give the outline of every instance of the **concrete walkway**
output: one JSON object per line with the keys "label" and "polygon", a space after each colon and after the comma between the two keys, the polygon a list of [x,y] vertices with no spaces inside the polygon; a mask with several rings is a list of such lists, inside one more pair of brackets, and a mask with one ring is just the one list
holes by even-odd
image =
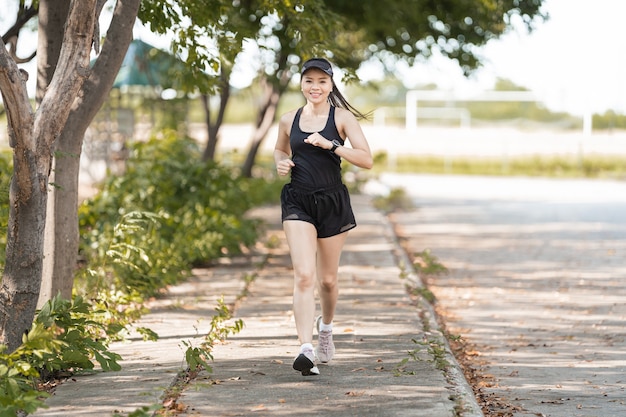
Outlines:
{"label": "concrete walkway", "polygon": [[277,207],[259,209],[254,214],[268,221],[267,241],[273,243],[257,247],[249,256],[222,263],[214,268],[199,270],[189,282],[171,289],[167,297],[154,303],[151,313],[142,319],[140,325],[149,327],[161,335],[158,342],[145,342],[137,338],[112,347],[124,357],[123,371],[77,376],[64,382],[47,402],[48,408],[33,414],[38,417],[109,416],[118,413],[125,416],[139,408],[162,403],[162,395],[185,367],[184,354],[187,345],[197,346],[208,331],[210,319],[219,297],[223,295],[226,303],[233,303],[243,290],[247,276],[255,278],[234,313],[246,323],[243,330],[214,348],[213,373],[202,373],[195,379],[185,384],[175,404],[169,405],[178,412],[167,415],[212,416],[284,416],[301,415],[340,416],[421,416],[426,417],[483,416],[435,321],[431,306],[420,299],[410,299],[405,289],[405,284],[419,285],[419,281],[405,270],[407,263],[384,216],[374,210],[367,196],[354,196],[353,201],[359,227],[350,232],[340,269],[340,299],[335,324],[336,357],[329,365],[320,365],[321,376],[304,377],[290,367],[299,347],[291,308],[292,272]]}
{"label": "concrete walkway", "polygon": [[418,210],[408,213],[397,213],[392,216],[399,236],[404,238],[414,253],[429,249],[450,271],[446,274],[422,277],[436,296],[439,312],[444,315],[447,328],[452,334],[461,335],[466,343],[467,362],[477,373],[472,380],[486,415],[520,417],[626,417],[626,331],[626,185],[625,181],[564,180],[414,175],[385,175],[382,179],[388,187],[404,187],[417,202]]}

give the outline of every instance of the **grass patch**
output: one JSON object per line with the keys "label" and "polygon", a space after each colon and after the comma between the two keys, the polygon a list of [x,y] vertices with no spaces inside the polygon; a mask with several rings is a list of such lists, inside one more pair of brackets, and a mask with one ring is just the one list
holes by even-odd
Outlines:
{"label": "grass patch", "polygon": [[477,157],[449,157],[427,156],[399,156],[394,164],[389,164],[386,155],[382,153],[377,155],[377,163],[374,168],[376,173],[386,172],[442,174],[467,175],[512,176],[523,176],[565,178],[585,178],[626,179],[626,156],[611,156],[591,155],[582,157],[576,156],[552,156],[504,157],[483,158]]}
{"label": "grass patch", "polygon": [[415,208],[413,201],[404,188],[398,187],[400,188],[393,188],[387,196],[377,196],[372,201],[375,208],[386,213],[401,210],[411,210]]}
{"label": "grass patch", "polygon": [[414,254],[413,266],[418,273],[425,275],[434,275],[447,273],[448,271],[447,267],[440,262],[436,256],[432,255],[429,249],[424,250]]}

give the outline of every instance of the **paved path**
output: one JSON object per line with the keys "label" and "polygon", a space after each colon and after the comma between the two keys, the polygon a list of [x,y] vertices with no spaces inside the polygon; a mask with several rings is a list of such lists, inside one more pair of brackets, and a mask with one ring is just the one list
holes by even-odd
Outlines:
{"label": "paved path", "polygon": [[479,376],[475,381],[481,397],[489,404],[485,416],[616,417],[626,415],[626,182],[536,180],[519,178],[488,178],[386,175],[381,179],[387,187],[401,186],[408,190],[418,204],[417,211],[394,215],[398,233],[406,238],[415,253],[428,248],[449,270],[448,274],[426,278],[451,333],[461,334],[467,342],[469,357]]}
{"label": "paved path", "polygon": [[276,207],[257,210],[255,214],[269,220],[268,238],[274,245],[257,247],[250,256],[206,270],[198,270],[192,280],[171,290],[166,298],[155,303],[152,313],[144,317],[140,324],[155,330],[162,338],[157,342],[144,342],[137,339],[113,347],[125,358],[123,371],[79,376],[65,382],[47,402],[50,408],[36,413],[37,417],[105,417],[115,412],[126,415],[139,408],[162,402],[161,396],[184,367],[184,343],[198,344],[208,329],[209,319],[220,295],[224,295],[227,303],[233,302],[243,289],[244,276],[257,275],[235,314],[245,322],[244,330],[215,348],[212,374],[203,373],[184,387],[174,406],[180,416],[406,416],[439,417],[481,417],[482,413],[434,321],[432,307],[421,300],[410,299],[404,287],[413,277],[402,278],[406,262],[384,216],[372,208],[368,196],[355,196],[354,205],[359,227],[350,232],[340,270],[340,301],[335,322],[336,358],[328,365],[320,366],[320,377],[303,377],[290,367],[298,349],[291,307],[292,272]]}

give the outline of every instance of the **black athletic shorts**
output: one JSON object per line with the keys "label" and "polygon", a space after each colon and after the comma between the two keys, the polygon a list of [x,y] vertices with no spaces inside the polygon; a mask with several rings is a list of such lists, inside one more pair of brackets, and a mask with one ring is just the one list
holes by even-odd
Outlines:
{"label": "black athletic shorts", "polygon": [[283,188],[281,194],[282,221],[299,220],[313,224],[317,231],[318,238],[331,237],[347,231],[357,226],[351,205],[350,198],[347,188],[343,183],[328,188],[313,190],[307,190],[288,183]]}

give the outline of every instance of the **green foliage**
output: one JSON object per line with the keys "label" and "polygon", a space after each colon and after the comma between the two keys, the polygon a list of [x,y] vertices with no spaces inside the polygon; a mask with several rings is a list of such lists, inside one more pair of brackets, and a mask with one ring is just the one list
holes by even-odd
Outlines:
{"label": "green foliage", "polygon": [[355,71],[362,62],[374,56],[390,68],[402,59],[411,64],[419,57],[430,57],[435,50],[446,56],[457,60],[466,72],[478,67],[477,47],[506,32],[514,17],[530,30],[545,18],[541,10],[542,0],[519,1],[515,0],[494,1],[472,0],[461,2],[392,1],[310,0],[296,4],[288,0],[273,1],[259,0],[233,2],[228,0],[182,0],[173,4],[166,0],[141,1],[138,18],[154,32],[161,34],[173,34],[171,49],[186,65],[186,71],[180,71],[178,75],[188,90],[199,90],[204,93],[212,92],[221,81],[228,80],[237,56],[242,52],[244,40],[254,41],[265,51],[261,73],[277,85],[281,77],[295,73],[293,65],[314,55],[330,55],[339,66],[344,68],[347,79],[355,79]]}
{"label": "green foliage", "polygon": [[436,256],[432,255],[429,249],[424,250],[414,254],[414,258],[413,265],[415,270],[419,273],[427,275],[433,275],[447,273],[448,269],[440,262]]}
{"label": "green foliage", "polygon": [[608,111],[603,114],[598,114],[594,115],[592,120],[594,129],[626,129],[626,115],[621,114],[621,115],[613,111]]}
{"label": "green foliage", "polygon": [[379,210],[389,213],[398,210],[410,210],[415,208],[413,201],[404,188],[392,188],[387,196],[378,196],[373,199],[373,205]]}
{"label": "green foliage", "polygon": [[232,313],[221,297],[218,301],[218,305],[215,308],[215,313],[211,320],[211,327],[200,346],[194,347],[191,341],[182,341],[186,349],[185,354],[185,358],[190,370],[204,369],[208,372],[212,372],[212,368],[209,363],[213,360],[212,350],[216,343],[225,341],[228,336],[236,334],[240,332],[244,324],[240,318],[232,323],[227,323],[232,317]]}
{"label": "green foliage", "polygon": [[594,178],[626,178],[626,158],[618,155],[589,155],[567,156],[560,155],[507,157],[494,158],[415,156],[398,156],[393,168],[383,164],[374,167],[376,172],[385,171],[390,172],[468,175],[521,176],[567,178],[575,177]]}
{"label": "green foliage", "polygon": [[[145,306],[145,298],[135,290],[131,289],[123,291],[112,286],[108,288],[102,288],[90,290],[96,295],[91,300],[91,319],[101,327],[109,340],[121,340],[125,335],[125,331],[130,328],[135,321],[148,312],[148,310]],[[143,336],[144,340],[157,340],[158,336],[151,330],[140,327],[134,329]],[[82,293],[88,292],[85,288]]]}
{"label": "green foliage", "polygon": [[42,357],[60,352],[65,347],[65,343],[56,340],[54,334],[39,323],[35,323],[28,334],[24,336],[23,343],[14,351],[6,354],[6,346],[0,344],[0,416],[14,417],[20,412],[31,413],[44,405],[44,401],[48,394],[37,391],[36,382],[39,377],[37,363]]}
{"label": "green foliage", "polygon": [[433,304],[436,302],[436,298],[434,294],[427,287],[421,286],[407,286],[408,288],[407,289],[409,293],[415,296],[418,296],[426,300],[428,303]]}
{"label": "green foliage", "polygon": [[49,395],[37,389],[37,382],[53,377],[61,372],[76,372],[94,368],[94,360],[99,363],[103,370],[119,370],[120,356],[108,350],[103,340],[103,327],[89,318],[91,314],[90,305],[80,297],[76,297],[72,303],[57,296],[45,304],[35,319],[31,329],[24,337],[22,343],[14,352],[6,353],[6,346],[0,346],[0,416],[15,416],[19,412],[31,413],[45,405],[44,400]]}
{"label": "green foliage", "polygon": [[35,323],[41,325],[46,329],[51,329],[57,336],[57,340],[65,345],[62,351],[41,355],[36,366],[52,376],[57,371],[94,369],[93,359],[97,361],[103,370],[108,371],[122,369],[118,363],[121,358],[118,354],[108,351],[105,341],[106,328],[101,324],[91,319],[92,314],[91,305],[78,295],[71,301],[56,296],[45,304],[39,312],[35,319]]}
{"label": "green foliage", "polygon": [[129,413],[123,415],[118,413],[114,413],[112,417],[153,417],[157,411],[162,410],[163,406],[160,404],[155,404],[148,406],[144,406]]}
{"label": "green foliage", "polygon": [[408,357],[402,359],[399,363],[394,366],[393,371],[395,377],[410,375],[416,375],[416,372],[412,370],[407,370],[406,367],[410,361],[421,362],[420,354],[425,348],[428,354],[431,358],[437,369],[444,371],[450,366],[450,364],[447,359],[447,351],[443,341],[433,339],[420,341],[414,338],[411,341],[418,346],[417,348],[407,351]]}
{"label": "green foliage", "polygon": [[171,51],[184,62],[187,69],[176,74],[181,79],[183,87],[188,91],[199,90],[203,93],[213,92],[220,79],[215,76],[220,70],[227,74],[230,70],[238,53],[242,51],[244,39],[254,39],[261,24],[261,17],[269,14],[275,9],[273,4],[264,1],[256,2],[236,2],[221,0],[205,0],[200,2],[195,0],[182,0],[175,3],[165,0],[141,1],[138,18],[154,32],[160,34],[172,34]]}
{"label": "green foliage", "polygon": [[123,288],[131,288],[143,295],[151,295],[163,287],[176,283],[189,272],[192,266],[205,263],[222,256],[240,253],[242,248],[254,244],[258,236],[258,222],[244,216],[247,210],[264,197],[258,194],[257,182],[238,178],[234,172],[213,162],[202,163],[197,143],[190,139],[178,139],[173,132],[166,132],[163,137],[132,145],[132,153],[125,176],[111,178],[98,196],[83,205],[79,211],[83,253],[91,270],[86,276],[88,282],[98,281],[100,289],[105,284]]}
{"label": "green foliage", "polygon": [[362,1],[342,0],[324,0],[326,7],[345,19],[342,31],[328,34],[335,39],[336,49],[347,54],[339,58],[346,61],[377,56],[390,67],[394,66],[399,58],[411,63],[420,57],[429,57],[435,51],[457,60],[464,71],[469,72],[480,64],[476,46],[480,46],[504,33],[508,27],[513,16],[517,17],[529,30],[545,18],[540,11],[542,0],[521,1],[517,0],[488,1],[476,0],[457,2],[408,1],[400,0],[382,2],[373,0]]}

